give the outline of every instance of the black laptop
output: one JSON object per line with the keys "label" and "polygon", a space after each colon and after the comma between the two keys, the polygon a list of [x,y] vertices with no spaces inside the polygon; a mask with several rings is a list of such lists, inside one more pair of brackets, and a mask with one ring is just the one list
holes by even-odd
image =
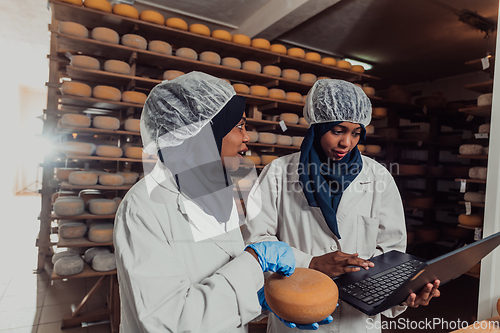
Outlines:
{"label": "black laptop", "polygon": [[426,284],[437,279],[441,281],[441,285],[465,273],[500,244],[500,232],[431,260],[427,260],[394,250],[370,259],[376,266],[367,270],[362,269],[356,272],[343,274],[334,280],[339,289],[339,298],[368,315],[374,315],[405,301],[412,292],[418,294]]}

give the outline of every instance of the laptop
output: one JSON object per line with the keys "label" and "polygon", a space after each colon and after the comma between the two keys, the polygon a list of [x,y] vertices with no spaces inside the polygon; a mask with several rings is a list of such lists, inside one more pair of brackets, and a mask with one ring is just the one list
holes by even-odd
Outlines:
{"label": "laptop", "polygon": [[485,238],[436,258],[428,261],[412,255],[393,250],[370,259],[376,266],[367,270],[362,269],[356,272],[344,274],[334,279],[339,291],[339,298],[367,315],[374,315],[405,301],[412,292],[418,294],[426,284],[437,279],[441,280],[441,285],[465,273],[500,244],[500,231]]}

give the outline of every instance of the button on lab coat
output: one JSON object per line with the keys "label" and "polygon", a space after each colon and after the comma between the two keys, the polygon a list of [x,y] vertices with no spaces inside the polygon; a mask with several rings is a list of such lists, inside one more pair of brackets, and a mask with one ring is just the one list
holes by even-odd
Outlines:
{"label": "button on lab coat", "polygon": [[[242,232],[246,243],[277,240],[286,242],[293,248],[297,267],[308,267],[313,256],[318,256],[338,250],[348,253],[358,253],[361,258],[366,259],[393,250],[406,251],[406,234],[404,213],[399,192],[391,175],[383,166],[368,157],[363,156],[363,169],[343,194],[337,212],[338,227],[341,239],[338,239],[328,227],[319,207],[309,207],[300,185],[297,170],[300,152],[276,159],[262,171],[258,181],[251,190],[248,205],[248,221]],[[380,332],[380,325],[375,325],[376,320],[380,323],[380,315],[370,317],[340,300],[339,305],[333,314],[333,322],[328,325],[320,325],[318,332]],[[268,332],[297,332],[297,330],[287,328],[272,314],[269,318]],[[387,317],[395,317],[407,307],[397,306],[383,312]]]}

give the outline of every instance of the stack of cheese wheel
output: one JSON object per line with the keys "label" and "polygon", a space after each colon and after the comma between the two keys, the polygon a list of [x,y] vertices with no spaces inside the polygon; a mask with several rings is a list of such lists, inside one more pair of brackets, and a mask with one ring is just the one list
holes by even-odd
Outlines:
{"label": "stack of cheese wheel", "polygon": [[99,85],[94,87],[93,92],[93,97],[99,99],[109,100],[114,101],[120,101],[121,99],[121,91],[118,89],[114,87],[102,85]]}
{"label": "stack of cheese wheel", "polygon": [[107,60],[104,64],[104,70],[110,72],[111,72],[119,74],[130,75],[131,71],[131,68],[129,64],[123,61],[110,59],[112,60]]}
{"label": "stack of cheese wheel", "polygon": [[64,95],[70,95],[84,97],[91,97],[92,93],[92,88],[88,85],[82,83],[65,81],[61,85],[61,93]]}
{"label": "stack of cheese wheel", "polygon": [[57,179],[61,181],[67,181],[71,172],[76,171],[80,171],[80,169],[76,168],[56,168],[55,176],[56,178]]}
{"label": "stack of cheese wheel", "polygon": [[71,66],[83,68],[93,70],[99,70],[100,68],[100,64],[98,60],[92,57],[83,55],[74,55],[71,57],[70,64]]}
{"label": "stack of cheese wheel", "polygon": [[283,69],[280,76],[286,79],[294,80],[298,81],[300,78],[300,74],[297,70],[293,69]]}
{"label": "stack of cheese wheel", "polygon": [[280,77],[281,75],[281,70],[279,67],[271,65],[267,65],[269,66],[264,66],[262,70],[262,73],[273,76]]}
{"label": "stack of cheese wheel", "polygon": [[66,196],[57,198],[53,206],[53,212],[59,216],[75,216],[83,214],[84,210],[84,201],[80,197],[74,196]]}
{"label": "stack of cheese wheel", "polygon": [[61,118],[61,123],[63,126],[72,127],[88,128],[91,124],[91,119],[85,115],[77,114],[64,114]]}
{"label": "stack of cheese wheel", "polygon": [[139,175],[137,172],[119,172],[116,174],[122,175],[124,179],[124,184],[129,185],[133,184],[138,181]]}
{"label": "stack of cheese wheel", "polygon": [[93,127],[101,129],[111,130],[115,130],[119,129],[120,125],[120,121],[119,119],[115,117],[103,116],[95,116],[92,121]]}
{"label": "stack of cheese wheel", "polygon": [[194,23],[196,24],[192,24],[189,26],[189,30],[190,32],[202,35],[209,36],[211,35],[210,29],[206,26],[202,24]]}
{"label": "stack of cheese wheel", "polygon": [[476,192],[467,192],[465,193],[464,194],[464,201],[468,202],[483,203],[485,202],[485,195],[484,193]]}
{"label": "stack of cheese wheel", "polygon": [[297,114],[291,113],[282,113],[281,115],[280,113],[279,119],[283,121],[288,124],[297,124],[299,121],[299,117]]}
{"label": "stack of cheese wheel", "polygon": [[110,215],[115,213],[117,208],[117,205],[115,201],[110,199],[92,199],[87,202],[88,208],[90,213],[96,215]]}
{"label": "stack of cheese wheel", "polygon": [[120,186],[124,184],[125,180],[124,176],[120,174],[116,173],[107,173],[99,175],[98,181],[100,185],[107,186]]}
{"label": "stack of cheese wheel", "polygon": [[74,156],[72,155],[81,156],[89,156],[93,154],[95,150],[95,145],[91,144],[92,143],[76,142],[66,142],[62,144],[61,149],[64,154],[68,156]]}
{"label": "stack of cheese wheel", "polygon": [[296,147],[300,147],[304,138],[303,136],[293,136],[292,139],[292,145]]}
{"label": "stack of cheese wheel", "polygon": [[492,98],[493,94],[491,93],[486,93],[488,94],[483,94],[478,97],[477,101],[477,105],[480,106],[487,106],[492,105]]}
{"label": "stack of cheese wheel", "polygon": [[124,123],[124,129],[127,131],[136,132],[140,132],[140,120],[138,119],[126,119]]}
{"label": "stack of cheese wheel", "polygon": [[116,261],[115,254],[113,253],[102,253],[95,256],[92,261],[92,268],[96,271],[101,272],[105,272],[112,271],[116,269]]}
{"label": "stack of cheese wheel", "polygon": [[249,136],[251,144],[252,143],[257,142],[259,137],[259,133],[256,131],[247,131],[248,136]]}
{"label": "stack of cheese wheel", "polygon": [[488,168],[479,166],[477,167],[473,167],[469,169],[469,177],[472,179],[486,180],[487,178],[487,169]]}
{"label": "stack of cheese wheel", "polygon": [[474,214],[468,215],[464,214],[460,214],[458,218],[458,220],[459,224],[460,224],[472,227],[480,227],[483,225],[483,221],[484,217],[482,214]]}
{"label": "stack of cheese wheel", "polygon": [[88,38],[88,29],[84,26],[80,24],[73,22],[69,22],[61,21],[59,24],[58,28],[58,32],[60,33],[83,38]]}
{"label": "stack of cheese wheel", "polygon": [[263,97],[268,97],[268,94],[269,92],[267,87],[258,85],[252,85],[254,86],[250,86],[250,94],[253,95]]}
{"label": "stack of cheese wheel", "polygon": [[255,61],[246,61],[242,63],[242,69],[248,71],[257,73],[261,73],[262,68],[260,63],[259,63]]}
{"label": "stack of cheese wheel", "polygon": [[236,93],[241,94],[250,94],[250,88],[246,85],[237,83],[232,85]]}
{"label": "stack of cheese wheel", "polygon": [[93,260],[98,254],[109,253],[110,253],[110,250],[108,248],[104,247],[91,247],[86,250],[83,258],[86,263],[91,264]]}
{"label": "stack of cheese wheel", "polygon": [[133,6],[126,4],[115,4],[112,10],[114,14],[132,18],[135,19],[139,19],[139,12]]}
{"label": "stack of cheese wheel", "polygon": [[86,233],[87,231],[87,227],[85,223],[79,222],[69,222],[67,223],[62,224],[64,225],[59,226],[58,233],[60,237],[67,239],[72,239],[79,238],[83,237]]}
{"label": "stack of cheese wheel", "polygon": [[79,197],[83,199],[83,200],[86,205],[88,201],[92,199],[97,199],[102,198],[102,195],[100,191],[96,190],[93,190],[87,189],[79,192]]}
{"label": "stack of cheese wheel", "polygon": [[98,145],[96,149],[96,155],[98,156],[112,158],[118,158],[122,157],[123,153],[123,151],[120,147],[108,145]]}
{"label": "stack of cheese wheel", "polygon": [[[90,241],[97,243],[107,243],[112,241],[113,239],[113,227],[114,227],[112,223],[93,223],[89,229],[88,233],[88,237]],[[112,201],[116,206],[116,204],[113,200],[109,200]]]}
{"label": "stack of cheese wheel", "polygon": [[276,134],[272,133],[263,132],[259,132],[258,138],[258,142],[265,144],[276,144]]}
{"label": "stack of cheese wheel", "polygon": [[155,23],[160,25],[164,25],[165,21],[165,18],[159,13],[155,11],[151,10],[145,10],[140,13],[139,18],[141,20],[148,22]]}
{"label": "stack of cheese wheel", "polygon": [[261,159],[259,156],[255,155],[248,155],[250,156],[245,156],[244,159],[243,163],[246,165],[260,165],[261,163]]}
{"label": "stack of cheese wheel", "polygon": [[262,155],[261,158],[261,164],[265,166],[273,161],[278,158],[278,156],[272,155]]}
{"label": "stack of cheese wheel", "polygon": [[97,27],[92,30],[91,37],[93,39],[104,42],[114,44],[119,44],[120,39],[119,34],[115,31],[111,29],[104,27]]}
{"label": "stack of cheese wheel", "polygon": [[459,147],[459,153],[463,155],[482,155],[484,151],[484,147],[480,145],[474,144],[464,144]]}
{"label": "stack of cheese wheel", "polygon": [[219,29],[217,30],[212,31],[211,36],[214,38],[229,41],[231,42],[232,40],[232,36],[228,31]]}
{"label": "stack of cheese wheel", "polygon": [[166,42],[158,40],[153,40],[148,43],[148,49],[149,51],[158,53],[162,54],[171,55],[172,53],[172,48],[170,44]]}
{"label": "stack of cheese wheel", "polygon": [[296,103],[302,103],[303,97],[300,93],[294,92],[287,92],[285,98],[288,101]]}
{"label": "stack of cheese wheel", "polygon": [[214,52],[209,51],[205,51],[205,52],[200,53],[199,57],[200,61],[218,65],[222,64],[221,63],[221,59],[220,55]]}
{"label": "stack of cheese wheel", "polygon": [[122,93],[122,101],[124,102],[138,104],[143,105],[147,99],[147,95],[141,92],[135,91],[126,91]]}
{"label": "stack of cheese wheel", "polygon": [[53,254],[52,259],[52,263],[55,264],[59,259],[67,257],[80,257],[80,255],[77,251],[70,249],[65,250],[67,251],[58,252]]}
{"label": "stack of cheese wheel", "polygon": [[172,80],[182,75],[184,75],[184,72],[175,70],[168,70],[163,73],[163,79],[166,80]]}
{"label": "stack of cheese wheel", "polygon": [[321,59],[321,63],[325,65],[334,66],[338,65],[337,64],[337,60],[333,58],[329,57],[325,57]]}
{"label": "stack of cheese wheel", "polygon": [[106,0],[85,0],[83,4],[86,7],[102,11],[110,13],[112,12],[112,5]]}
{"label": "stack of cheese wheel", "polygon": [[84,268],[84,263],[83,259],[78,256],[71,256],[67,257],[61,258],[56,261],[54,265],[54,274],[61,276],[70,276],[78,274],[82,272]]}
{"label": "stack of cheese wheel", "polygon": [[121,37],[121,41],[122,45],[126,46],[143,50],[147,50],[147,42],[145,38],[139,35],[133,34],[126,34]]}
{"label": "stack of cheese wheel", "polygon": [[170,18],[165,21],[165,25],[169,27],[187,31],[188,29],[188,24],[183,20],[182,19],[173,17],[174,18]]}
{"label": "stack of cheese wheel", "polygon": [[287,54],[287,50],[285,46],[280,44],[272,44],[270,47],[270,51],[275,52],[277,53],[286,55]]}
{"label": "stack of cheese wheel", "polygon": [[221,64],[224,66],[237,69],[241,69],[241,67],[242,65],[240,60],[236,58],[232,57],[226,57],[221,60]]}
{"label": "stack of cheese wheel", "polygon": [[75,185],[85,186],[89,186],[96,185],[97,183],[98,177],[96,173],[87,171],[73,171],[75,172],[71,172],[68,178],[69,183]]}
{"label": "stack of cheese wheel", "polygon": [[236,34],[232,36],[232,42],[242,45],[251,46],[251,38],[243,34]]}
{"label": "stack of cheese wheel", "polygon": [[288,146],[292,145],[292,138],[291,136],[283,135],[277,135],[276,138],[276,144],[279,145]]}

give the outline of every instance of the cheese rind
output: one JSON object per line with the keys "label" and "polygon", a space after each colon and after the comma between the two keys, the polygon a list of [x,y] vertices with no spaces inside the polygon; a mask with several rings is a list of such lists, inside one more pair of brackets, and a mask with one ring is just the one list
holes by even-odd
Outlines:
{"label": "cheese rind", "polygon": [[95,256],[92,261],[92,267],[95,271],[104,272],[111,271],[115,269],[116,269],[116,263],[115,254],[113,253],[102,253]]}
{"label": "cheese rind", "polygon": [[115,4],[112,10],[114,14],[132,18],[137,19],[139,19],[139,13],[137,9],[130,5],[126,4]]}
{"label": "cheese rind", "polygon": [[107,60],[104,64],[104,70],[110,72],[118,73],[119,74],[130,75],[131,71],[131,68],[129,64],[123,61],[117,60]]}
{"label": "cheese rind", "polygon": [[61,21],[59,24],[58,28],[58,32],[61,33],[65,34],[79,37],[84,38],[88,38],[88,29],[84,26],[80,24],[75,22],[65,21]]}
{"label": "cheese rind", "polygon": [[106,173],[108,174],[103,174],[99,175],[99,184],[105,186],[120,186],[124,184],[125,179],[123,175],[119,174]]}
{"label": "cheese rind", "polygon": [[484,193],[474,192],[466,192],[464,195],[464,201],[469,202],[484,203],[485,201],[485,195]]}
{"label": "cheese rind", "polygon": [[149,158],[149,154],[143,152],[143,149],[140,147],[127,147],[124,152],[125,156],[129,158],[138,159],[145,158],[145,159]]}
{"label": "cheese rind", "polygon": [[85,223],[77,222],[69,222],[59,226],[58,233],[60,237],[67,239],[73,239],[83,237],[87,231],[87,227]]}
{"label": "cheese rind", "polygon": [[459,147],[459,153],[463,155],[482,155],[484,151],[484,147],[480,145],[474,144],[464,144]]}
{"label": "cheese rind", "polygon": [[74,171],[80,171],[80,169],[76,168],[56,168],[56,172],[55,173],[56,179],[60,180],[61,181],[67,181],[70,173]]}
{"label": "cheese rind", "polygon": [[337,67],[340,68],[345,69],[349,69],[349,71],[352,67],[351,63],[345,60],[338,60],[336,64]]}
{"label": "cheese rind", "polygon": [[365,70],[363,66],[361,65],[352,65],[351,69],[353,72],[364,73]]}
{"label": "cheese rind", "polygon": [[297,114],[291,113],[281,113],[279,117],[279,119],[289,124],[297,124],[299,121],[299,117]]}
{"label": "cheese rind", "polygon": [[209,51],[205,51],[205,52],[200,53],[199,57],[200,61],[218,65],[220,65],[221,61],[221,59],[220,55],[214,52]]}
{"label": "cheese rind", "polygon": [[319,53],[315,52],[307,52],[305,55],[305,60],[307,60],[315,62],[321,62],[321,55]]}
{"label": "cheese rind", "polygon": [[247,131],[248,136],[249,136],[251,144],[252,143],[257,142],[259,137],[259,133],[256,131]]}
{"label": "cheese rind", "polygon": [[299,120],[299,125],[301,125],[308,126],[309,124],[305,118],[304,117],[300,117]]}
{"label": "cheese rind", "polygon": [[240,60],[236,58],[232,57],[226,57],[222,59],[221,64],[224,66],[233,68],[237,69],[241,69],[241,67],[242,65]]}
{"label": "cheese rind", "polygon": [[85,84],[77,82],[72,82],[66,81],[61,84],[61,93],[65,95],[70,95],[84,97],[91,97],[92,93],[92,88],[89,86]]}
{"label": "cheese rind", "polygon": [[281,77],[286,78],[284,79],[296,80],[298,81],[300,77],[300,73],[297,70],[293,69],[283,69],[281,73]]}
{"label": "cheese rind", "polygon": [[147,42],[145,38],[139,35],[133,34],[126,34],[121,37],[121,41],[122,45],[143,50],[147,50]]}
{"label": "cheese rind", "polygon": [[479,126],[478,133],[490,133],[490,124],[483,124]]}
{"label": "cheese rind", "polygon": [[60,0],[60,1],[73,4],[76,5],[83,6],[83,0]]}
{"label": "cheese rind", "polygon": [[113,214],[115,213],[117,208],[117,204],[114,200],[108,199],[90,199],[87,204],[89,211],[91,214],[100,215],[106,215]]}
{"label": "cheese rind", "polygon": [[271,45],[269,41],[263,38],[254,38],[251,42],[251,46],[257,48],[266,50],[270,50]]}
{"label": "cheese rind", "polygon": [[211,35],[214,39],[215,38],[228,41],[232,41],[232,36],[228,31],[219,29],[217,30],[212,31]]}
{"label": "cheese rind", "polygon": [[55,264],[59,259],[67,257],[80,257],[79,253],[75,251],[68,250],[66,251],[58,252],[53,254],[52,259],[52,263]]}
{"label": "cheese rind", "polygon": [[120,121],[119,119],[115,117],[103,116],[97,116],[92,119],[93,127],[101,129],[114,130],[115,130],[119,129],[120,125]]}
{"label": "cheese rind", "polygon": [[120,172],[116,173],[119,174],[123,176],[124,178],[124,184],[130,185],[131,184],[135,184],[133,183],[137,182],[139,175],[137,172]]}
{"label": "cheese rind", "polygon": [[175,55],[179,57],[193,60],[197,60],[198,58],[197,52],[193,50],[193,49],[185,47],[183,47],[176,50]]}
{"label": "cheese rind", "polygon": [[77,127],[86,128],[90,127],[91,123],[91,119],[85,115],[77,114],[64,114],[61,118],[61,124],[65,126],[72,127]]}
{"label": "cheese rind", "polygon": [[301,75],[300,73],[299,81],[302,82],[306,83],[313,84],[315,83],[317,79],[316,75],[308,73],[302,73]]}
{"label": "cheese rind", "polygon": [[492,100],[493,94],[491,93],[487,93],[479,96],[477,100],[477,105],[480,106],[487,106],[492,105]]}
{"label": "cheese rind", "polygon": [[113,231],[114,225],[111,223],[104,223],[100,224],[93,224],[90,228],[88,233],[88,237],[90,241],[97,243],[105,243],[113,241]]}
{"label": "cheese rind", "polygon": [[168,70],[163,73],[163,79],[166,80],[172,80],[182,75],[184,75],[184,72],[175,70]]}
{"label": "cheese rind", "polygon": [[469,169],[469,177],[473,179],[487,180],[487,167],[483,167],[477,166],[479,167],[473,167]]}
{"label": "cheese rind", "polygon": [[117,32],[109,28],[103,27],[97,27],[92,30],[91,37],[93,39],[113,44],[119,44],[120,38]]}
{"label": "cheese rind", "polygon": [[64,154],[69,156],[70,155],[87,156],[92,155],[92,154],[94,150],[92,144],[81,142],[66,142],[61,145],[61,149]]}
{"label": "cheese rind", "polygon": [[148,50],[150,51],[168,55],[172,55],[172,48],[170,44],[166,42],[158,40],[153,40],[148,43]]}
{"label": "cheese rind", "polygon": [[281,145],[288,146],[292,145],[292,143],[293,141],[291,136],[285,135],[277,135],[276,138],[276,144]]}
{"label": "cheese rind", "polygon": [[145,10],[140,13],[139,18],[141,20],[148,22],[155,23],[160,25],[164,25],[165,21],[165,20],[164,16],[157,12],[152,10]]}
{"label": "cheese rind", "polygon": [[287,55],[294,57],[301,58],[305,58],[305,52],[303,49],[299,48],[291,48],[287,50]]}
{"label": "cheese rind", "polygon": [[188,29],[188,25],[183,19],[173,17],[166,20],[165,23],[166,26],[178,29],[187,31]]}
{"label": "cheese rind", "polygon": [[86,250],[83,258],[86,263],[91,264],[94,257],[98,255],[98,254],[109,253],[110,253],[110,250],[108,248],[104,247],[91,247]]}
{"label": "cheese rind", "polygon": [[140,120],[138,119],[127,119],[124,124],[124,129],[127,131],[136,132],[140,132]]}
{"label": "cheese rind", "polygon": [[483,221],[484,217],[482,214],[474,214],[468,215],[464,214],[460,214],[458,218],[458,222],[463,225],[474,227],[480,227],[483,225]]}
{"label": "cheese rind", "polygon": [[60,259],[55,262],[54,267],[54,273],[60,276],[69,276],[78,274],[82,272],[84,267],[84,260],[79,257],[66,257]]}
{"label": "cheese rind", "polygon": [[106,0],[84,0],[83,6],[94,9],[99,10],[110,13],[112,12],[112,5]]}
{"label": "cheese rind", "polygon": [[287,53],[287,49],[284,45],[278,44],[272,44],[270,47],[270,51],[275,52],[277,53],[286,55]]}
{"label": "cheese rind", "polygon": [[286,94],[284,90],[275,88],[271,89],[269,89],[268,97],[271,98],[276,99],[283,100],[286,98]]}
{"label": "cheese rind", "polygon": [[189,26],[189,30],[190,32],[202,35],[209,36],[211,35],[210,29],[206,26],[202,24],[194,23]]}
{"label": "cheese rind", "polygon": [[279,67],[271,65],[267,65],[269,66],[264,66],[262,70],[262,73],[269,75],[280,77],[281,75],[281,70]]}
{"label": "cheese rind", "polygon": [[248,71],[257,73],[261,73],[262,68],[260,64],[261,63],[259,63],[255,61],[246,61],[242,63],[242,69]]}
{"label": "cheese rind", "polygon": [[53,206],[53,212],[59,216],[74,216],[81,215],[84,211],[84,203],[82,199],[78,197],[74,196],[66,196],[57,198]]}
{"label": "cheese rind", "polygon": [[245,94],[250,94],[250,89],[247,85],[241,84],[233,84],[233,89],[234,89],[236,93]]}
{"label": "cheese rind", "polygon": [[276,142],[276,134],[272,133],[263,132],[259,132],[258,141],[258,142],[266,144],[275,144]]}
{"label": "cheese rind", "polygon": [[98,99],[102,99],[114,101],[120,101],[121,99],[121,91],[115,87],[100,85],[94,87],[93,92],[93,97]]}
{"label": "cheese rind", "polygon": [[250,86],[250,94],[252,95],[264,97],[268,97],[268,88],[264,86],[256,85],[252,85],[254,86]]}
{"label": "cheese rind", "polygon": [[325,65],[334,66],[336,66],[337,62],[338,61],[334,58],[330,57],[325,57],[321,59],[321,63]]}
{"label": "cheese rind", "polygon": [[232,42],[243,45],[250,46],[251,46],[251,38],[243,34],[236,34],[232,36]]}
{"label": "cheese rind", "polygon": [[98,177],[96,173],[85,171],[75,171],[69,174],[68,181],[69,183],[75,185],[89,186],[96,185],[97,183]]}
{"label": "cheese rind", "polygon": [[122,93],[122,100],[123,102],[139,104],[144,104],[147,98],[147,95],[141,92],[135,91],[126,91]]}
{"label": "cheese rind", "polygon": [[122,157],[123,153],[123,151],[120,147],[107,145],[99,145],[96,150],[96,154],[97,156],[113,158],[118,158]]}
{"label": "cheese rind", "polygon": [[286,100],[292,102],[298,103],[302,103],[302,96],[300,93],[294,92],[287,92],[286,95]]}
{"label": "cheese rind", "polygon": [[89,69],[94,70],[99,70],[100,68],[100,64],[98,60],[92,57],[83,55],[73,55],[70,61],[70,65],[72,66]]}
{"label": "cheese rind", "polygon": [[372,87],[364,86],[363,88],[362,86],[362,89],[365,93],[367,96],[374,96],[375,94],[375,89]]}

